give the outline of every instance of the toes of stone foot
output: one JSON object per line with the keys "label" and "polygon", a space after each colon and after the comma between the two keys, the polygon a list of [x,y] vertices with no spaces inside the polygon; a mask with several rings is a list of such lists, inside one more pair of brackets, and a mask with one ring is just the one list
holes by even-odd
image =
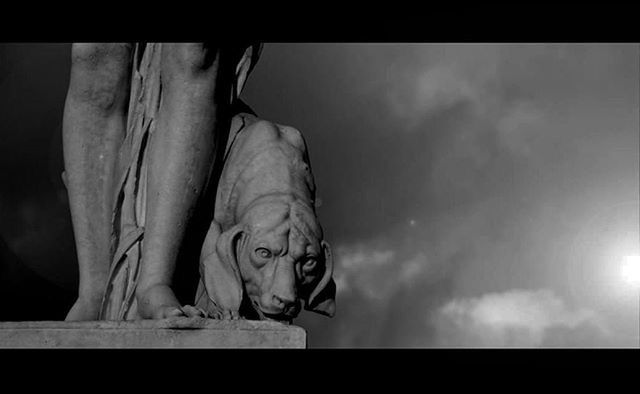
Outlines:
{"label": "toes of stone foot", "polygon": [[239,319],[239,315],[237,311],[224,310],[224,319],[227,320],[237,320]]}
{"label": "toes of stone foot", "polygon": [[185,316],[185,314],[180,308],[176,307],[169,307],[162,309],[159,314],[159,318],[167,318],[174,317]]}
{"label": "toes of stone foot", "polygon": [[182,307],[182,311],[189,317],[204,317],[207,315],[206,314],[202,309],[194,307],[190,305],[186,305]]}
{"label": "toes of stone foot", "polygon": [[208,317],[212,319],[219,320],[223,320],[223,316],[221,312],[219,311],[209,311],[207,314]]}

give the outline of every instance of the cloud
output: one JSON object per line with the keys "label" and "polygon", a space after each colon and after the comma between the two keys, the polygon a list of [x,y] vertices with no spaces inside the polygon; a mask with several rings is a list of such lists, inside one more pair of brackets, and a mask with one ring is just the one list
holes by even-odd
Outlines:
{"label": "cloud", "polygon": [[392,113],[403,121],[407,130],[414,130],[425,117],[450,108],[464,101],[473,100],[478,93],[476,88],[468,79],[452,66],[437,65],[408,78],[402,83],[394,84],[387,97]]}
{"label": "cloud", "polygon": [[[549,85],[543,80],[530,81],[524,78],[527,74],[520,64],[513,64],[514,54],[522,58],[522,64],[536,64],[544,70],[551,62],[557,69],[558,61],[554,61],[553,50],[543,47],[535,47],[523,52],[521,49],[496,45],[476,46],[423,46],[418,49],[412,63],[403,67],[394,64],[390,77],[386,80],[385,93],[389,111],[404,130],[413,133],[444,133],[448,136],[439,142],[443,147],[433,152],[445,152],[444,156],[469,167],[479,168],[486,165],[496,153],[527,158],[535,157],[536,138],[546,130],[548,101],[539,100],[536,94],[542,85]],[[443,131],[436,118],[452,111],[455,126]],[[540,61],[541,56],[546,62]]]}
{"label": "cloud", "polygon": [[381,267],[389,263],[395,255],[394,250],[371,250],[369,246],[361,244],[358,244],[353,246],[343,246],[338,249],[341,256],[340,263],[343,269],[351,272],[360,271],[366,268],[375,267]]}
{"label": "cloud", "polygon": [[343,245],[337,248],[335,253],[336,259],[335,278],[337,289],[339,295],[348,292],[357,291],[364,294],[369,298],[376,299],[382,295],[381,288],[382,283],[377,278],[377,273],[383,270],[387,266],[393,263],[395,255],[395,250],[376,250],[365,244],[358,244],[350,246]]}
{"label": "cloud", "polygon": [[536,347],[559,346],[568,347],[610,346],[609,332],[596,312],[582,308],[569,308],[564,301],[551,291],[546,289],[539,290],[512,290],[500,293],[489,293],[476,298],[453,299],[444,304],[435,315],[438,330],[437,341],[439,346],[490,347]]}
{"label": "cloud", "polygon": [[339,296],[356,293],[372,302],[380,302],[390,298],[393,293],[403,286],[409,286],[431,269],[429,262],[425,253],[419,252],[411,256],[404,257],[393,248],[382,248],[378,249],[374,246],[377,242],[372,241],[346,245],[341,245],[336,250],[336,257],[335,279]]}
{"label": "cloud", "polygon": [[532,140],[536,133],[542,129],[542,125],[541,121],[544,120],[544,113],[531,102],[527,101],[517,101],[498,118],[496,124],[496,129],[499,140],[506,149],[515,156],[523,156],[530,157],[532,152]]}

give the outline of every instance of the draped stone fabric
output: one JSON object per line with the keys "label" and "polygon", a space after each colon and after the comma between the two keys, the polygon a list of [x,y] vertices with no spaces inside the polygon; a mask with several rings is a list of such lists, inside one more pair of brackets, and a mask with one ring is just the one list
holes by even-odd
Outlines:
{"label": "draped stone fabric", "polygon": [[158,111],[160,106],[161,93],[160,74],[161,43],[136,44],[133,62],[129,109],[125,137],[119,152],[116,173],[117,182],[115,205],[112,220],[112,232],[111,245],[112,259],[110,273],[102,303],[99,320],[129,320],[138,318],[135,291],[140,269],[145,221],[147,158],[147,148],[156,128]]}

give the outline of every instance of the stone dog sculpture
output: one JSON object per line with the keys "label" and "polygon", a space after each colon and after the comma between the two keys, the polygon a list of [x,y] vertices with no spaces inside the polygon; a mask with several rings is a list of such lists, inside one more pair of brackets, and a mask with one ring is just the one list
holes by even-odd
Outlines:
{"label": "stone dog sculpture", "polygon": [[333,265],[330,246],[323,238],[322,229],[317,219],[314,206],[315,186],[304,139],[298,130],[259,119],[249,113],[240,113],[233,118],[230,137],[226,152],[224,168],[217,189],[214,218],[203,245],[200,265],[201,279],[196,296],[195,306],[204,310],[211,316],[221,318],[249,317],[290,322],[300,311],[303,300],[305,309],[330,316],[334,315],[336,286],[332,278]]}

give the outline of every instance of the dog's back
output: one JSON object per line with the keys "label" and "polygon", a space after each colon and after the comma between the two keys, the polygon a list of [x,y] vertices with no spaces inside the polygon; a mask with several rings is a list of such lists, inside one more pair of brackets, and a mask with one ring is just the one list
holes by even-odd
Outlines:
{"label": "dog's back", "polygon": [[300,132],[292,127],[278,125],[242,112],[234,117],[225,156],[224,168],[219,181],[216,199],[215,219],[224,228],[235,224],[244,211],[257,199],[273,195],[288,195],[313,207],[315,196],[315,186],[310,166],[305,142]]}

